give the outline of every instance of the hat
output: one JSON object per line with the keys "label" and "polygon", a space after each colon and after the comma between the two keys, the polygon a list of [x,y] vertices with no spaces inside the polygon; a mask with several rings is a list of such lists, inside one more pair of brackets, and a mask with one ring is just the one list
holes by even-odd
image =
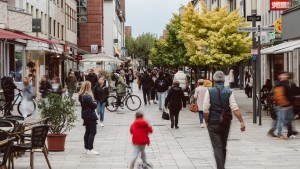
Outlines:
{"label": "hat", "polygon": [[216,82],[223,82],[224,84],[225,80],[225,75],[222,71],[219,71],[215,72],[213,76],[213,80]]}
{"label": "hat", "polygon": [[125,74],[125,71],[124,70],[120,70],[119,74],[120,73],[121,74]]}

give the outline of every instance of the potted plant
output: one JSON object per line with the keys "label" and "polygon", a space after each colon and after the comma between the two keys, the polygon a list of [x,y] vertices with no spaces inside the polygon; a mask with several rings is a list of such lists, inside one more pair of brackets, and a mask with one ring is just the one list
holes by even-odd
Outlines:
{"label": "potted plant", "polygon": [[59,95],[55,94],[49,94],[48,99],[42,99],[38,101],[38,107],[41,111],[41,118],[50,117],[49,122],[50,128],[49,130],[51,134],[48,134],[47,138],[48,144],[48,150],[51,151],[64,151],[65,139],[67,135],[65,133],[75,127],[74,123],[77,121],[77,116],[75,112],[75,105],[76,101],[70,97],[69,96],[65,96],[63,97]]}

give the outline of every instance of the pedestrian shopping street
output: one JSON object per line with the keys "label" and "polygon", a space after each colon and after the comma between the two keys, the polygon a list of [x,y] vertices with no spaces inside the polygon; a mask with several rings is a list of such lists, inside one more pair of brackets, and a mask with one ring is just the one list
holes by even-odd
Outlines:
{"label": "pedestrian shopping street", "polygon": [[[171,129],[169,121],[162,120],[157,104],[152,104],[149,106],[142,105],[141,110],[145,111],[145,116],[153,126],[154,133],[150,136],[151,145],[146,148],[147,160],[152,163],[155,169],[195,169],[212,169],[216,166],[208,133],[206,128],[200,128],[198,114],[191,113],[187,108],[180,112],[179,123],[179,129]],[[238,121],[234,117],[228,141],[228,154],[226,163],[227,169],[275,169],[279,168],[292,169],[300,168],[299,160],[300,152],[300,138],[292,139],[283,141],[276,138],[272,138],[266,135],[271,123],[270,116],[263,115],[262,126],[252,123],[252,113],[248,113],[252,108],[252,99],[246,97],[243,90],[234,90],[235,97],[242,111],[246,127],[246,131],[242,133],[240,130]],[[97,134],[95,138],[94,149],[100,152],[100,155],[89,155],[83,154],[83,141],[84,127],[80,118],[80,106],[77,106],[77,112],[79,116],[77,126],[68,133],[66,144],[65,152],[50,152],[49,157],[53,169],[123,169],[128,168],[128,164],[133,150],[129,131],[130,125],[133,121],[135,112],[132,112],[126,109],[119,109],[118,112],[105,112],[104,127],[97,126]],[[24,169],[29,168],[29,152],[15,160],[15,169]],[[34,163],[36,169],[47,169],[47,164],[42,153],[35,153],[35,158]],[[133,92],[142,98],[142,92],[138,90],[135,84]],[[293,121],[297,130],[300,128],[300,120]]]}

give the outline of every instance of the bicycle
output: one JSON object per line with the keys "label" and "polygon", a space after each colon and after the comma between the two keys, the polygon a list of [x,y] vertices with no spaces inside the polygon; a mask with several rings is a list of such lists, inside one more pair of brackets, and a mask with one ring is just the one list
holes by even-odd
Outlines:
{"label": "bicycle", "polygon": [[36,108],[36,104],[34,100],[32,99],[28,100],[26,104],[27,105],[21,105],[25,103],[23,101],[22,103],[23,97],[21,93],[23,91],[19,89],[16,90],[18,90],[18,94],[15,95],[13,103],[8,108],[9,104],[10,103],[3,99],[0,99],[0,110],[4,115],[6,114],[2,112],[9,108],[12,112],[15,104],[16,105],[17,101],[18,102],[17,107],[18,112],[22,117],[23,115],[22,111],[23,112],[27,110],[28,111],[27,116],[28,117],[32,115],[35,112]]}
{"label": "bicycle", "polygon": [[118,96],[117,89],[114,89],[112,90],[116,92],[116,96],[114,95],[109,96],[107,100],[106,109],[111,112],[117,111],[117,110],[119,107],[124,108],[124,102],[126,106],[129,110],[134,111],[138,110],[140,108],[141,104],[141,100],[138,96],[134,95],[132,95],[132,89],[131,87],[127,87],[127,93],[124,98],[123,96],[119,102],[118,103],[117,94]]}

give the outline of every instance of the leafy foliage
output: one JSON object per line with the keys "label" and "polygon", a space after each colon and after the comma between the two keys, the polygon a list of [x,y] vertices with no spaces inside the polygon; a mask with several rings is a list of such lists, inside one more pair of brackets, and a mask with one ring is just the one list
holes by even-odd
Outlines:
{"label": "leafy foliage", "polygon": [[127,56],[134,56],[136,53],[135,43],[135,39],[133,37],[129,36],[126,35],[125,40],[125,46],[127,50]]}
{"label": "leafy foliage", "polygon": [[181,16],[179,15],[173,14],[173,17],[170,22],[166,27],[167,31],[168,31],[167,36],[163,38],[156,42],[155,46],[151,49],[151,53],[150,56],[151,60],[155,65],[176,67],[180,65],[190,65],[189,58],[185,57],[186,53],[186,49],[184,45],[184,42],[179,37],[179,31],[180,31],[182,27],[181,22]]}
{"label": "leafy foliage", "polygon": [[190,2],[185,8],[182,18],[182,24],[183,26],[180,32],[180,36],[183,40],[187,51],[187,55],[194,64],[199,65],[209,65],[212,67],[221,67],[225,66],[232,65],[250,57],[251,41],[248,33],[237,32],[238,27],[243,27],[248,25],[243,18],[239,14],[238,9],[231,12],[228,12],[226,7],[209,11],[202,0],[202,13],[200,14],[195,11],[193,6]]}
{"label": "leafy foliage", "polygon": [[55,134],[62,134],[70,130],[76,126],[74,124],[76,120],[77,122],[77,116],[75,113],[75,105],[76,101],[70,97],[68,96],[64,96],[63,99],[60,95],[54,94],[49,94],[48,99],[49,100],[46,100],[42,99],[38,101],[38,108],[41,109],[41,114],[42,118],[49,117],[50,117],[49,123],[51,127],[50,128],[50,133]]}

